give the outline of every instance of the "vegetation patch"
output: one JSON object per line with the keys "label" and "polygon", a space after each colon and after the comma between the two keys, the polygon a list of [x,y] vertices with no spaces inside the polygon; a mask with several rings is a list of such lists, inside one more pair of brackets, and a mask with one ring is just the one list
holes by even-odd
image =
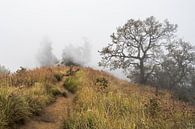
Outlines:
{"label": "vegetation patch", "polygon": [[[100,71],[97,75],[96,72],[90,69],[85,69],[83,73],[79,83],[80,87],[76,93],[73,110],[72,108],[69,112],[69,116],[65,119],[64,124],[64,129],[79,129],[83,128],[88,129],[147,129],[182,129],[187,127],[191,127],[193,120],[193,114],[191,109],[185,104],[175,101],[172,105],[172,99],[170,94],[166,92],[166,94],[162,94],[156,97],[153,89],[149,87],[141,87],[131,85],[127,82],[120,83],[122,81],[101,72]],[[109,84],[109,88],[107,92],[102,92],[101,90],[97,90],[97,86],[102,86],[107,82],[115,82]],[[123,85],[131,87],[131,90],[119,88]],[[108,79],[106,82],[102,77]],[[185,106],[185,110],[183,109]],[[115,87],[118,86],[118,88]]]}
{"label": "vegetation patch", "polygon": [[85,112],[83,112],[79,114],[75,114],[64,122],[64,127],[62,128],[67,129],[106,129],[108,125],[105,125],[109,123],[105,120],[104,116],[100,116],[102,115],[97,111],[98,112],[87,111]]}
{"label": "vegetation patch", "polygon": [[54,76],[57,81],[61,81],[63,77],[63,74],[61,73],[55,73]]}
{"label": "vegetation patch", "polygon": [[10,126],[12,126],[16,124],[16,123],[20,123],[29,118],[30,115],[31,117],[30,107],[24,96],[19,95],[16,93],[14,93],[14,90],[7,87],[2,87],[4,88],[0,88],[0,129],[4,129]]}
{"label": "vegetation patch", "polygon": [[[57,86],[57,82],[60,80],[61,76],[61,71],[65,71],[65,68],[61,69],[62,68],[52,68],[54,69],[46,68],[41,68],[33,70],[28,70],[24,68],[22,68],[13,74],[1,74],[0,79],[0,129],[14,128],[14,126],[18,124],[22,124],[26,120],[33,115],[40,115],[40,114],[44,107],[55,100],[55,96],[62,94],[59,87]],[[56,73],[60,73],[57,76]]]}
{"label": "vegetation patch", "polygon": [[37,83],[36,85],[30,88],[26,89],[24,89],[22,94],[25,96],[26,100],[29,104],[30,108],[30,110],[33,114],[38,115],[45,106],[53,101],[54,99],[52,94],[48,92],[48,88],[47,90],[46,85],[41,84]]}
{"label": "vegetation patch", "polygon": [[98,86],[98,90],[102,91],[103,92],[107,91],[105,90],[108,89],[109,83],[107,79],[103,77],[101,78],[97,78],[96,81],[95,85]]}
{"label": "vegetation patch", "polygon": [[64,82],[64,84],[63,84],[66,89],[72,93],[76,93],[76,92],[78,89],[78,84],[77,80],[73,77],[71,77],[67,78]]}
{"label": "vegetation patch", "polygon": [[[148,86],[138,86],[138,84],[131,84],[126,81],[122,81],[102,71],[97,71],[90,68],[83,68],[74,75],[67,77],[63,84],[66,89],[75,95],[72,108],[68,108],[68,115],[64,121],[63,128],[66,129],[181,129],[193,127],[194,122],[193,111],[194,113],[194,108],[185,103],[173,99],[168,91],[159,91],[163,93],[155,97],[155,89]],[[61,95],[67,96],[67,92],[61,92],[60,88],[57,84],[59,83],[57,79],[54,75],[56,73],[61,73],[62,70],[65,74],[65,69],[56,68],[45,68],[41,69],[36,69],[31,71],[25,70],[19,72],[19,73],[0,76],[0,80],[5,82],[0,81],[0,129],[13,128],[13,126],[19,123],[23,123],[27,119],[33,115],[39,115],[45,106],[54,101],[56,96]],[[12,84],[13,80],[18,83]]]}

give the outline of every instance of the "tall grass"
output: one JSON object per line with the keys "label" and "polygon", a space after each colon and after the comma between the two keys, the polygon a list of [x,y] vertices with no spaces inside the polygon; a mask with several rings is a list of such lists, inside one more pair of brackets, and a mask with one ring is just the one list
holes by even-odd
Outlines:
{"label": "tall grass", "polygon": [[39,115],[44,107],[55,100],[55,96],[62,94],[58,85],[58,81],[61,81],[63,72],[64,73],[66,73],[66,68],[61,68],[55,67],[57,68],[42,68],[31,70],[25,70],[19,71],[13,74],[1,74],[0,77],[0,129],[6,129],[14,126],[18,124],[22,124],[26,120],[33,115]]}
{"label": "tall grass", "polygon": [[24,121],[33,115],[39,115],[44,107],[55,100],[55,95],[61,94],[60,93],[59,89],[56,89],[57,86],[54,86],[48,87],[48,85],[46,85],[39,83],[35,83],[35,85],[31,87],[25,88],[19,89],[21,88],[7,87],[1,87],[0,90],[0,129],[4,129],[19,123],[23,123]]}
{"label": "tall grass", "polygon": [[5,86],[9,85],[10,86],[19,87],[23,86],[28,87],[32,86],[36,83],[38,82],[41,83],[46,83],[54,84],[58,82],[59,81],[61,81],[63,74],[65,74],[68,68],[66,67],[44,67],[42,68],[38,68],[31,70],[24,69],[20,70],[12,74],[0,74],[0,86]]}
{"label": "tall grass", "polygon": [[3,129],[11,125],[13,125],[19,122],[21,122],[29,118],[30,114],[31,115],[29,103],[27,102],[25,97],[20,95],[16,95],[18,94],[13,92],[16,90],[18,89],[16,89],[5,87],[2,88],[0,88],[0,129]]}
{"label": "tall grass", "polygon": [[[97,72],[93,70],[89,69],[85,69],[80,73],[84,74],[80,77],[79,90],[76,95],[74,103],[74,108],[70,111],[70,116],[65,119],[64,125],[64,129],[79,129],[83,128],[88,129],[182,129],[189,128],[193,123],[194,118],[191,109],[186,104],[182,104],[178,101],[175,106],[180,106],[178,107],[174,107],[171,104],[171,98],[168,98],[167,93],[163,94],[158,98],[153,94],[152,89],[148,87],[144,88],[142,86],[142,93],[138,86],[134,88],[136,89],[131,89],[132,93],[127,91],[126,86],[129,85],[126,81],[126,85],[119,80],[118,80],[111,76],[101,72]],[[106,87],[109,89],[106,93],[98,88],[100,85],[96,85],[97,78],[101,78],[103,77],[108,80],[110,84]],[[164,96],[167,101],[165,104]],[[185,110],[181,109],[186,106]],[[125,86],[125,88],[119,88]]]}
{"label": "tall grass", "polygon": [[72,77],[70,77],[65,80],[63,85],[65,89],[66,89],[70,92],[72,93],[76,93],[76,92],[78,89],[78,84],[76,83],[78,83],[76,79]]}
{"label": "tall grass", "polygon": [[[131,84],[125,81],[119,80],[114,77],[113,76],[102,71],[96,71],[90,68],[84,68],[73,76],[67,78],[64,82],[64,87],[75,95],[73,106],[68,112],[69,116],[65,120],[63,127],[66,129],[181,129],[190,128],[195,123],[195,119],[193,116],[194,108],[184,103],[172,99],[170,93],[166,91],[161,91],[159,96],[155,98],[155,90],[148,86],[142,87],[135,84]],[[67,67],[56,67],[52,68],[39,68],[32,70],[25,70],[12,74],[8,74],[0,75],[0,129],[12,128],[16,124],[21,123],[33,115],[39,115],[44,107],[55,100],[55,96],[61,94],[60,90],[58,86],[58,82],[61,81],[63,76],[67,71]]]}
{"label": "tall grass", "polygon": [[20,94],[22,94],[25,98],[28,103],[30,108],[30,112],[31,112],[36,115],[38,115],[45,106],[54,100],[54,99],[51,93],[48,92],[47,89],[46,85],[40,84],[41,83],[36,83],[35,85],[30,88],[23,89]]}

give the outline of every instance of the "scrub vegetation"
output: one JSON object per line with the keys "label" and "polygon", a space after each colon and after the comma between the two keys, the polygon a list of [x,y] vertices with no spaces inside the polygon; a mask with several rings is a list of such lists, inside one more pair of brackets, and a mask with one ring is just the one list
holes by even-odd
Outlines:
{"label": "scrub vegetation", "polygon": [[159,96],[155,96],[155,89],[149,86],[143,86],[135,84],[130,84],[126,81],[121,80],[117,79],[111,75],[106,73],[102,71],[96,71],[89,68],[85,68],[77,75],[79,78],[79,89],[76,94],[74,101],[73,108],[71,108],[69,112],[69,116],[65,119],[64,124],[64,129],[181,129],[188,128],[192,127],[195,121],[193,114],[194,108],[185,103],[171,99],[171,94],[167,90],[160,91]]}
{"label": "scrub vegetation", "polygon": [[[16,128],[20,125],[24,124],[34,116],[41,116],[43,109],[53,103],[54,103],[57,97],[64,94],[60,86],[60,85],[67,90],[73,99],[71,99],[71,105],[65,105],[67,109],[67,112],[61,112],[61,114],[66,114],[62,126],[65,129],[178,129],[193,128],[194,120],[194,107],[186,103],[173,99],[171,93],[166,90],[160,90],[158,96],[155,95],[155,88],[145,85],[141,85],[130,83],[127,81],[121,80],[103,71],[99,71],[88,68],[81,68],[72,75],[67,77],[70,67],[59,67],[46,67],[29,70],[22,68],[15,73],[11,74],[1,74],[0,80],[0,129]],[[67,94],[66,97],[70,97]]]}
{"label": "scrub vegetation", "polygon": [[0,74],[0,129],[3,129],[13,127],[18,124],[22,124],[33,115],[40,115],[41,111],[45,107],[49,104],[55,101],[56,96],[60,95],[61,93],[58,83],[61,80],[62,76],[61,77],[62,73],[63,72],[67,71],[65,67],[61,68],[39,68],[32,70],[28,70],[24,68],[22,68],[15,73],[11,74],[5,73]]}

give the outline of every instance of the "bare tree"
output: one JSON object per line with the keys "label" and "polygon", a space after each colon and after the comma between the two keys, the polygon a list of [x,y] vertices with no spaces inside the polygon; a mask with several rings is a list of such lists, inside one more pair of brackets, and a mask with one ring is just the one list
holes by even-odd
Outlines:
{"label": "bare tree", "polygon": [[163,54],[162,46],[165,46],[167,40],[171,38],[174,34],[176,32],[177,26],[178,25],[170,24],[166,19],[164,22],[160,23],[155,17],[152,16],[144,20],[136,20],[130,19],[123,27],[119,27],[116,33],[111,34],[112,42],[113,43],[108,44],[108,46],[99,51],[102,57],[102,61],[98,64],[101,66],[108,67],[113,70],[114,69],[124,69],[125,72],[131,71],[131,73],[135,73],[134,76],[137,75],[138,77],[138,82],[142,84],[146,83],[148,79],[153,72],[155,68],[159,63],[162,52]]}

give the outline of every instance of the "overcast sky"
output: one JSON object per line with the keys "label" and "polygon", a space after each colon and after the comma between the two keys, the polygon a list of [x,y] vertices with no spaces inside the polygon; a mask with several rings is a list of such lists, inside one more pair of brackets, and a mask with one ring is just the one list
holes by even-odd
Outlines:
{"label": "overcast sky", "polygon": [[150,16],[154,16],[160,20],[167,19],[172,23],[179,24],[178,32],[179,36],[195,45],[195,13],[195,0],[0,0],[0,64],[4,65],[12,70],[16,70],[19,66],[30,67],[37,65],[36,58],[36,54],[40,46],[40,42],[47,36],[52,42],[53,50],[56,55],[60,57],[63,48],[68,44],[74,44],[76,45],[83,44],[83,37],[87,38],[90,42],[92,47],[92,58],[91,65],[96,65],[99,59],[97,51],[110,42],[110,35],[115,32],[117,27],[123,25],[128,19],[132,18],[136,19],[139,18],[144,19]]}

